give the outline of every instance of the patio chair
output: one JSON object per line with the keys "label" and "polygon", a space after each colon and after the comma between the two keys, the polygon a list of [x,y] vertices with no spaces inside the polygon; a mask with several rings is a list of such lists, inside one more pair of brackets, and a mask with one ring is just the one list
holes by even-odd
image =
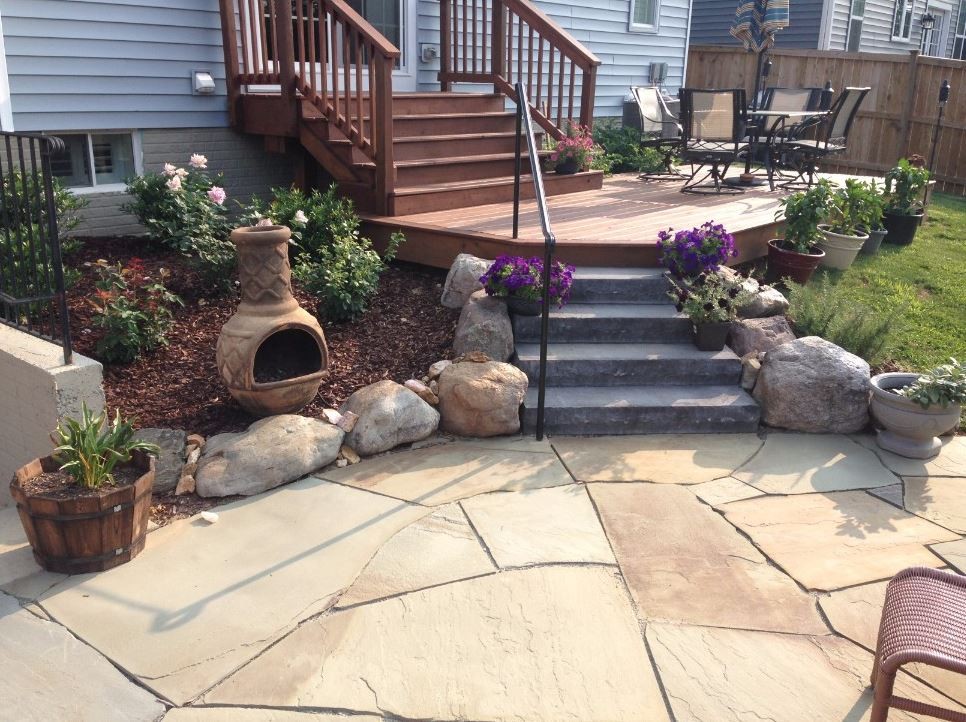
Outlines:
{"label": "patio chair", "polygon": [[869,722],[886,722],[890,707],[955,722],[966,722],[966,714],[906,698],[893,695],[895,678],[900,666],[913,663],[925,664],[966,675],[966,576],[921,566],[900,571],[887,585],[871,679],[875,695]]}
{"label": "patio chair", "polygon": [[691,164],[692,172],[682,188],[682,192],[697,193],[742,193],[743,188],[726,185],[722,182],[731,164],[747,151],[747,144],[744,139],[746,119],[745,113],[746,101],[744,89],[717,89],[713,90],[682,88],[680,92],[681,103],[682,147],[680,154],[683,161]]}
{"label": "patio chair", "polygon": [[659,88],[651,87],[632,86],[631,91],[636,101],[638,110],[640,114],[641,126],[640,146],[644,148],[654,148],[662,154],[663,173],[642,173],[638,177],[645,180],[679,180],[688,176],[674,167],[674,161],[682,147],[682,128],[673,112],[669,108]]}
{"label": "patio chair", "polygon": [[[783,188],[790,189],[809,188],[814,184],[819,162],[831,155],[845,152],[850,131],[859,108],[870,88],[846,87],[834,103],[828,114],[815,124],[803,124],[795,133],[779,139],[772,147],[773,165],[781,170],[789,170],[794,174],[790,180],[782,184]],[[810,127],[815,127],[815,138],[803,137],[804,131]]]}
{"label": "patio chair", "polygon": [[770,87],[765,89],[762,101],[761,108],[767,110],[797,111],[828,110],[830,103],[829,95],[824,88],[817,88],[813,87],[799,88]]}

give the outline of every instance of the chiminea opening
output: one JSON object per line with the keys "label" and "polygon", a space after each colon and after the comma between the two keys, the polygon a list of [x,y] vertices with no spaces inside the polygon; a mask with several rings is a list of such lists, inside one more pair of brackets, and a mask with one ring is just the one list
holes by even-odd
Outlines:
{"label": "chiminea opening", "polygon": [[255,354],[253,366],[254,382],[258,384],[270,383],[297,378],[315,373],[323,368],[322,356],[316,339],[304,329],[290,328],[278,331],[268,336],[258,348]]}

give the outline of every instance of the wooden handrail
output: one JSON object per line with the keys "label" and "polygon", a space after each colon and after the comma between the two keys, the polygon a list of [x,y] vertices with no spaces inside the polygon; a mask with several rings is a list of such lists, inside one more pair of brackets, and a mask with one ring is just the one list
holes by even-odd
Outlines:
{"label": "wooden handrail", "polygon": [[357,12],[342,0],[321,0],[321,3],[329,7],[340,20],[353,27],[373,46],[385,57],[395,60],[401,56],[401,51]]}
{"label": "wooden handrail", "polygon": [[571,36],[552,19],[537,7],[526,0],[502,0],[502,3],[530,25],[539,31],[541,35],[560,49],[566,49],[568,57],[572,57],[577,65],[583,69],[600,66],[602,61],[582,44]]}

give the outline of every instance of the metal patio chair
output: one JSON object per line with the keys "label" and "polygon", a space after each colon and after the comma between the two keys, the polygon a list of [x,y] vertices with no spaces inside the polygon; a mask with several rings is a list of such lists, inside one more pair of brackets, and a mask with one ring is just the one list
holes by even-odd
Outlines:
{"label": "metal patio chair", "polygon": [[631,91],[636,101],[641,123],[640,147],[653,148],[662,154],[663,173],[640,173],[639,178],[646,180],[680,180],[688,176],[674,167],[674,161],[682,148],[682,129],[675,114],[671,111],[658,87],[631,86]]}
{"label": "metal patio chair", "polygon": [[683,133],[681,160],[692,165],[692,173],[682,188],[682,192],[699,193],[741,193],[744,189],[724,184],[723,180],[729,168],[749,148],[745,140],[746,117],[745,113],[746,101],[744,89],[706,89],[682,88],[680,92],[681,104],[680,117]]}

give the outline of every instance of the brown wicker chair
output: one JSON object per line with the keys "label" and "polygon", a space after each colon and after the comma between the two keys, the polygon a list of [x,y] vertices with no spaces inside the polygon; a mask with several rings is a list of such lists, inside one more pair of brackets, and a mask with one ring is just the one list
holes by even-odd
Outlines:
{"label": "brown wicker chair", "polygon": [[890,707],[955,722],[966,722],[966,714],[893,695],[895,677],[900,667],[910,663],[927,664],[966,675],[966,576],[924,567],[914,567],[899,572],[887,586],[871,680],[875,693],[870,722],[886,722]]}

